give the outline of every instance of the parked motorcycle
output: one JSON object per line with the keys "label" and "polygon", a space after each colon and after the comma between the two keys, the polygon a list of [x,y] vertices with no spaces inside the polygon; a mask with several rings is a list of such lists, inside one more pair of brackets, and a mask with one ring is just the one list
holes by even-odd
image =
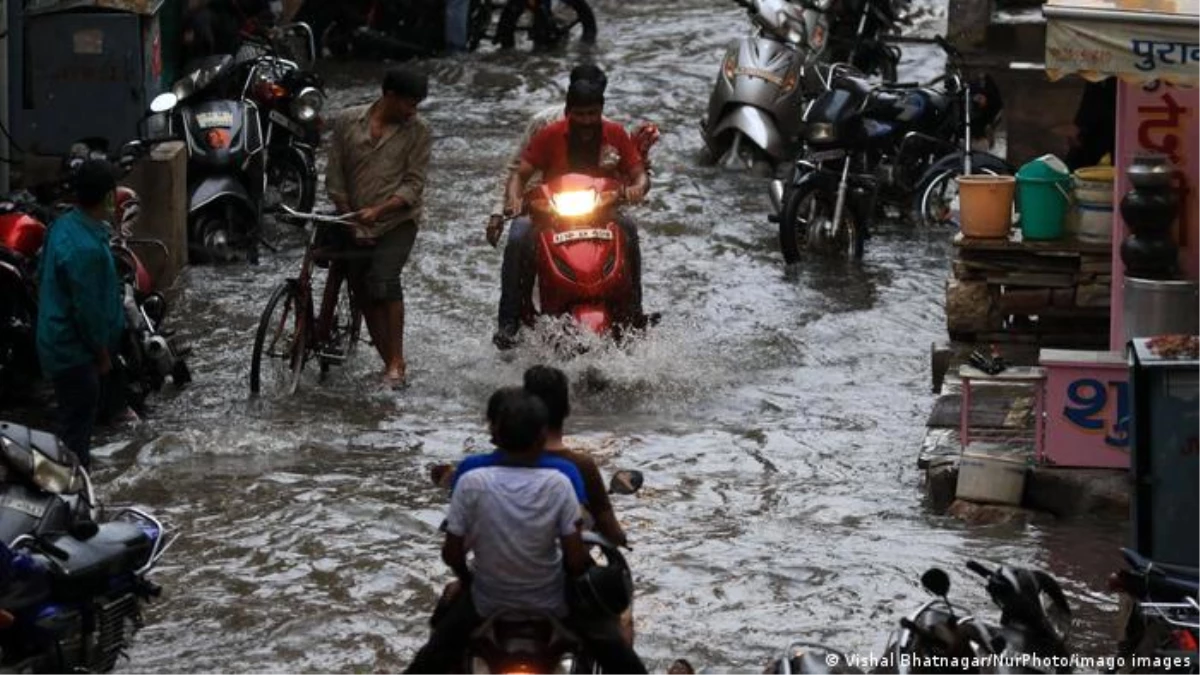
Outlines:
{"label": "parked motorcycle", "polygon": [[[162,592],[147,576],[170,545],[165,528],[158,520],[138,509],[124,508],[98,525],[92,518],[90,482],[74,454],[64,448],[53,435],[6,423],[0,423],[0,528],[4,535],[0,540],[0,670],[7,672],[110,672],[142,624],[141,605]],[[76,495],[78,506],[68,507],[64,498]]]}
{"label": "parked motorcycle", "polygon": [[799,142],[800,121],[804,103],[814,92],[815,75],[811,67],[821,56],[825,47],[828,27],[825,9],[831,0],[805,0],[798,2],[783,0],[734,0],[747,9],[755,29],[754,35],[737,39],[728,47],[709,100],[707,116],[701,121],[702,135],[711,155],[727,167],[740,162],[750,168],[762,158],[771,167],[792,157]]}
{"label": "parked motorcycle", "polygon": [[[323,83],[319,75],[302,64],[315,62],[314,43],[311,29],[305,23],[276,28],[272,35],[299,35],[309,52],[295,60],[282,56],[282,38],[263,37],[250,43],[254,51],[250,54],[244,47],[235,60],[238,71],[245,70],[242,88],[238,97],[255,103],[262,117],[266,164],[266,203],[263,212],[270,212],[282,204],[300,212],[310,212],[315,202],[317,185],[316,152],[320,144],[321,113],[326,99]],[[235,77],[243,78],[241,72],[236,72]]]}
{"label": "parked motorcycle", "polygon": [[986,153],[970,153],[970,124],[986,124],[998,117],[1001,101],[988,99],[982,107],[961,75],[962,62],[948,44],[939,37],[936,42],[948,51],[943,90],[925,86],[874,87],[851,68],[831,68],[827,90],[810,103],[804,115],[805,148],[786,187],[772,186],[772,202],[783,201],[783,208],[778,219],[780,245],[786,264],[798,263],[805,248],[861,259],[877,209],[884,204],[908,206],[921,177],[928,178],[928,167],[935,166],[942,172],[962,170],[954,165],[968,155],[975,168],[1012,173],[1006,162]]}
{"label": "parked motorcycle", "polygon": [[1053,659],[1062,665],[1053,672],[1070,672],[1068,643],[1071,625],[1071,610],[1061,587],[1053,577],[1041,571],[1001,566],[991,569],[975,561],[968,561],[965,566],[985,580],[987,593],[1001,612],[999,628],[990,631],[1001,639],[993,644],[998,647],[998,652],[1012,656],[1032,655],[1044,660]]}
{"label": "parked motorcycle", "polygon": [[122,287],[122,296],[125,318],[125,331],[118,356],[124,369],[126,389],[125,402],[140,415],[146,415],[145,401],[149,394],[159,392],[169,376],[177,389],[191,383],[190,371],[184,359],[190,351],[175,335],[162,329],[169,304],[161,293],[154,291],[152,278],[132,247],[147,246],[159,248],[165,257],[170,256],[167,247],[157,239],[136,238],[132,236],[140,217],[140,201],[136,193],[128,187],[119,186],[116,202],[117,220],[113,225],[114,234],[109,243]]}
{"label": "parked motorcycle", "polygon": [[552,316],[570,316],[579,328],[595,333],[619,338],[624,330],[639,318],[632,315],[633,281],[628,265],[624,230],[615,222],[615,209],[624,192],[619,181],[580,174],[568,174],[542,184],[533,190],[526,200],[536,233],[536,272],[538,279],[538,309],[528,306],[525,313],[526,324],[532,324],[537,315]]}
{"label": "parked motorcycle", "polygon": [[0,543],[11,546],[21,537],[29,535],[40,537],[59,532],[74,532],[94,521],[96,501],[88,473],[80,466],[76,457],[55,435],[9,422],[0,422]]}
{"label": "parked motorcycle", "polygon": [[[505,0],[485,0],[484,7],[491,13],[500,13],[494,31],[489,31],[485,37],[491,37],[493,42],[506,48],[515,45],[515,33],[519,30],[525,30],[536,48],[543,49],[552,48],[566,42],[575,26],[581,27],[582,33],[581,39],[586,43],[594,42],[597,34],[597,25],[594,12],[587,0],[560,0],[559,5],[567,5],[567,12],[556,11],[552,0],[519,0],[512,2]],[[532,18],[526,25],[519,25],[519,21],[527,9]]]}
{"label": "parked motorcycle", "polygon": [[226,79],[236,63],[232,55],[203,58],[192,65],[194,69],[174,84],[171,92],[160,94],[151,104],[151,113],[145,120],[145,136],[150,142],[184,139],[188,152],[188,218],[189,257],[192,262],[231,261],[244,257],[253,264],[258,260],[267,161],[262,118],[258,105],[247,98],[215,98],[210,90],[229,85]]}
{"label": "parked motorcycle", "polygon": [[30,198],[23,200],[6,199],[0,203],[0,401],[21,390],[39,376],[35,339],[37,315],[36,275],[37,260],[45,239],[47,229],[43,218],[39,217],[35,202]]}
{"label": "parked motorcycle", "polygon": [[1118,644],[1119,673],[1148,672],[1197,673],[1200,669],[1200,575],[1197,568],[1157,563],[1130,549],[1121,549],[1128,566],[1110,577],[1109,587],[1121,595],[1122,611],[1122,637]]}

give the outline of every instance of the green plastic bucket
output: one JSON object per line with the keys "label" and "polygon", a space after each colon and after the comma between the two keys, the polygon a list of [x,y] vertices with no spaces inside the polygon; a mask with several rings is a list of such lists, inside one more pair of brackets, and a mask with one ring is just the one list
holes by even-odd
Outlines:
{"label": "green plastic bucket", "polygon": [[1023,238],[1031,240],[1054,240],[1062,237],[1065,229],[1065,221],[1072,202],[1070,194],[1071,184],[1070,174],[1057,169],[1053,164],[1060,164],[1056,158],[1045,157],[1034,160],[1020,168],[1016,177],[1016,195]]}

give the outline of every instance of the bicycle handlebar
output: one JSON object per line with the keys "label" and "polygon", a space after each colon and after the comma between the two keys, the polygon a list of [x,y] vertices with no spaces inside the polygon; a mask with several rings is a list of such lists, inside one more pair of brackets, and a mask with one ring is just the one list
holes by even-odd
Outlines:
{"label": "bicycle handlebar", "polygon": [[323,214],[314,212],[310,213],[299,212],[284,204],[280,204],[279,207],[282,217],[289,220],[300,220],[328,224],[349,224],[353,222],[351,214]]}

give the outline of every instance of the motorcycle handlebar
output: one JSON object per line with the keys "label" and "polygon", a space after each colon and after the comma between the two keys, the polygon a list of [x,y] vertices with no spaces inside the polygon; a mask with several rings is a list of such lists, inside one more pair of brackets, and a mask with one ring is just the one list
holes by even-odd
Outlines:
{"label": "motorcycle handlebar", "polygon": [[981,564],[975,561],[969,561],[965,564],[967,568],[985,579],[991,578],[991,571]]}

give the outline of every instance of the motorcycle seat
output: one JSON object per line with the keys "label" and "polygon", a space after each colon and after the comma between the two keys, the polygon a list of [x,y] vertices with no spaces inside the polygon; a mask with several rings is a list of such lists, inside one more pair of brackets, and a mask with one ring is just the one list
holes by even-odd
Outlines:
{"label": "motorcycle seat", "polygon": [[50,557],[56,562],[51,569],[56,581],[56,591],[69,594],[75,592],[90,593],[97,582],[106,586],[109,576],[133,572],[149,560],[153,547],[153,541],[139,525],[127,522],[111,522],[101,524],[96,534],[85,541],[65,534],[50,538],[50,543],[66,555],[65,559],[56,553]]}
{"label": "motorcycle seat", "polygon": [[1126,560],[1136,571],[1145,572],[1151,572],[1156,571],[1165,576],[1195,583],[1200,577],[1200,568],[1169,564],[1156,562],[1131,549],[1122,548],[1122,553]]}
{"label": "motorcycle seat", "polygon": [[556,619],[548,615],[529,615],[513,612],[503,612],[487,618],[471,637],[476,644],[494,648],[503,645],[546,645],[554,649],[566,650],[579,642],[578,637]]}
{"label": "motorcycle seat", "polygon": [[872,91],[873,87],[869,80],[851,75],[843,74],[837,77],[832,86],[837,89],[845,90],[857,96],[864,97],[869,95]]}

